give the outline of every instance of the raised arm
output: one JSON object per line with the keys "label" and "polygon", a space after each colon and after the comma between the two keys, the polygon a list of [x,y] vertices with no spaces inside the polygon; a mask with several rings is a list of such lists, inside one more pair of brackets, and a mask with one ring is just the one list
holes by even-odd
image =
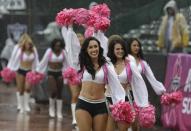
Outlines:
{"label": "raised arm", "polygon": [[62,71],[64,71],[66,68],[70,66],[68,57],[64,49],[62,53],[64,54],[64,58]]}

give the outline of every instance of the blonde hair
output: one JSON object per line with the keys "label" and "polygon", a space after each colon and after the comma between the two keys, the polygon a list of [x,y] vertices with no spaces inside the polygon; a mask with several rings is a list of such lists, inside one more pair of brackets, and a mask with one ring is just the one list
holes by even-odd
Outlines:
{"label": "blonde hair", "polygon": [[21,51],[25,51],[25,47],[27,44],[31,44],[32,45],[30,49],[28,50],[32,52],[35,50],[33,50],[34,46],[33,42],[30,36],[26,33],[25,33],[20,37],[19,42],[19,47],[23,50]]}

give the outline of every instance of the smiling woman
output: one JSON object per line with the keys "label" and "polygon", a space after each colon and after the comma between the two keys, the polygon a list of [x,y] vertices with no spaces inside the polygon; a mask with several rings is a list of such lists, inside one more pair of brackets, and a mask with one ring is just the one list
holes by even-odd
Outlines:
{"label": "smiling woman", "polygon": [[106,84],[110,85],[110,86],[112,93],[112,98],[114,103],[115,103],[121,100],[124,101],[125,97],[125,92],[118,79],[117,80],[117,75],[115,72],[113,65],[108,63],[103,55],[103,48],[101,48],[100,43],[97,39],[93,37],[90,37],[85,40],[83,44],[79,55],[80,67],[80,71],[79,71],[82,75],[81,81],[82,85],[81,90],[78,101],[76,107],[76,112],[77,124],[80,130],[81,131],[88,131],[92,130],[97,131],[102,131],[106,130],[107,119],[108,113],[105,101],[105,96],[104,94],[105,90],[105,86]]}

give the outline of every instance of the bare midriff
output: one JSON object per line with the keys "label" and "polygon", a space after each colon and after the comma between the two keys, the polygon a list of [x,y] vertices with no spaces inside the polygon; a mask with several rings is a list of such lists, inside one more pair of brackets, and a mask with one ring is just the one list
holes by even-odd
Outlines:
{"label": "bare midriff", "polygon": [[48,64],[49,68],[58,70],[61,69],[62,69],[63,64],[61,63],[63,62],[49,62]]}
{"label": "bare midriff", "polygon": [[97,100],[105,98],[104,91],[105,93],[105,84],[100,84],[93,82],[82,82],[82,86],[80,94],[80,96],[84,97],[91,100]]}
{"label": "bare midriff", "polygon": [[27,69],[32,69],[32,65],[33,61],[21,61],[20,66],[20,68]]}

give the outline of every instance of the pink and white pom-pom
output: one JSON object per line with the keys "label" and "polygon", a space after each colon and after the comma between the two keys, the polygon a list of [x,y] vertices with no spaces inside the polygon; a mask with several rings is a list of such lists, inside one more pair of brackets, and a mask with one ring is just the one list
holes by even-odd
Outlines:
{"label": "pink and white pom-pom", "polygon": [[78,73],[74,68],[70,67],[69,67],[63,72],[62,76],[63,74],[63,78],[67,79],[67,80],[70,86],[71,85],[78,85],[80,81],[79,78]]}
{"label": "pink and white pom-pom", "polygon": [[110,24],[110,20],[108,18],[104,17],[98,17],[96,20],[94,25],[97,31],[98,30],[105,31],[109,28]]}
{"label": "pink and white pom-pom", "polygon": [[85,22],[87,22],[89,17],[89,13],[87,9],[83,8],[80,8],[76,9],[75,13],[76,11],[74,18],[75,23],[79,25],[83,25],[87,23]]}
{"label": "pink and white pom-pom", "polygon": [[31,71],[27,73],[26,76],[26,81],[30,84],[34,86],[35,85],[41,84],[40,83],[44,78],[45,75],[43,74]]}
{"label": "pink and white pom-pom", "polygon": [[93,36],[93,35],[95,31],[94,27],[87,27],[84,34],[85,38],[87,38]]}
{"label": "pink and white pom-pom", "polygon": [[77,75],[77,71],[73,68],[72,67],[68,67],[63,73],[62,76],[63,74],[63,78],[69,79],[72,78]]}
{"label": "pink and white pom-pom", "polygon": [[72,8],[68,9],[65,9],[61,11],[58,13],[57,14],[56,19],[56,23],[61,26],[65,26],[72,25],[74,22],[74,18],[76,10],[72,9]]}
{"label": "pink and white pom-pom", "polygon": [[139,112],[138,119],[140,126],[146,128],[150,128],[154,126],[156,120],[155,115],[155,107],[152,105],[150,105],[147,107],[140,108]]}
{"label": "pink and white pom-pom", "polygon": [[2,77],[4,82],[10,83],[11,82],[15,79],[16,75],[16,73],[8,68],[4,68],[1,72],[1,77]]}
{"label": "pink and white pom-pom", "polygon": [[127,102],[119,101],[119,102],[115,104],[110,106],[111,111],[112,115],[112,117],[113,117],[115,121],[122,122],[126,122],[124,123],[130,124],[134,122],[136,114],[132,109],[132,108],[129,102]]}
{"label": "pink and white pom-pom", "polygon": [[170,93],[166,93],[161,96],[161,104],[167,105],[174,104],[178,104],[182,101],[183,97],[183,95],[181,91],[177,91]]}
{"label": "pink and white pom-pom", "polygon": [[92,7],[91,10],[91,11],[95,12],[101,16],[109,18],[110,16],[110,10],[108,6],[106,5],[108,4],[102,3],[104,4],[99,4]]}

